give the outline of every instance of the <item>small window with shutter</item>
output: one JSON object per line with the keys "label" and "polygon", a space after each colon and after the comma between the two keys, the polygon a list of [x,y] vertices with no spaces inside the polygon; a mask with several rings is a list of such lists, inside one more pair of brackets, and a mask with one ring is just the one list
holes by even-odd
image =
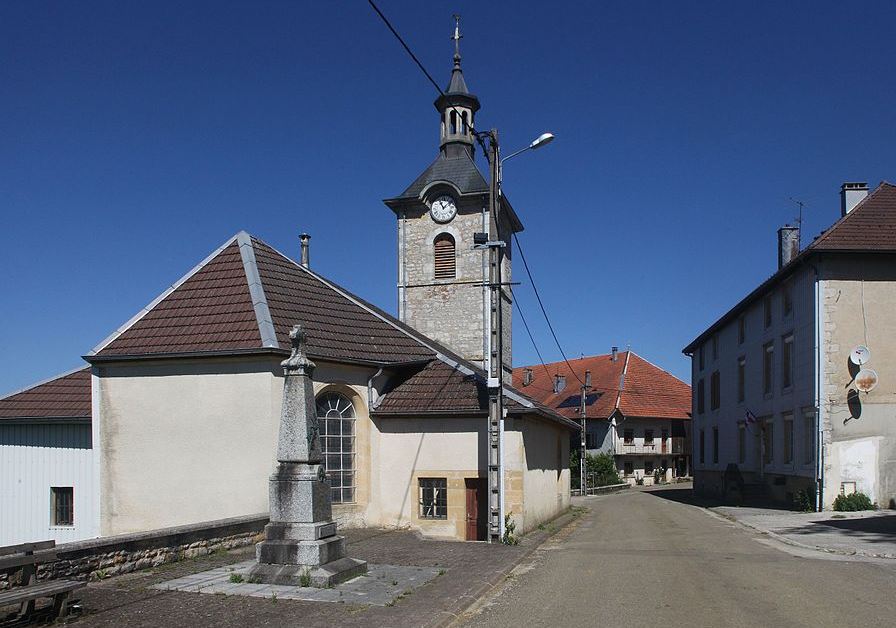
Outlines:
{"label": "small window with shutter", "polygon": [[451,235],[443,233],[436,237],[434,244],[434,278],[438,280],[441,279],[454,279],[456,275],[455,241]]}

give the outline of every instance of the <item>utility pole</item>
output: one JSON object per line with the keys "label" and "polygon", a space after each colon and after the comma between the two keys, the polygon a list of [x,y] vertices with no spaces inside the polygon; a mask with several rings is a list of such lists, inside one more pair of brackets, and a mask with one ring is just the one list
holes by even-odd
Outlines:
{"label": "utility pole", "polygon": [[488,386],[489,400],[488,433],[488,466],[489,518],[488,541],[492,543],[501,542],[504,528],[503,495],[503,459],[502,442],[504,417],[503,390],[503,304],[502,267],[505,242],[501,239],[500,218],[500,157],[497,129],[492,129],[484,134],[488,139],[488,156],[490,171],[489,226],[487,247],[489,251],[489,277],[490,299]]}
{"label": "utility pole", "polygon": [[585,380],[581,388],[581,396],[580,413],[581,417],[580,448],[580,494],[583,496],[587,494],[586,455],[587,437],[587,423],[586,412],[587,392],[592,388],[591,381],[591,370],[585,370]]}

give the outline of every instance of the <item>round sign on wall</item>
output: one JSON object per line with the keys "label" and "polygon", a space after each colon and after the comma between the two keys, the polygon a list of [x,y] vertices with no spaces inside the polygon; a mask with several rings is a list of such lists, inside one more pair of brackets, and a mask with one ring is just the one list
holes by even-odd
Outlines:
{"label": "round sign on wall", "polygon": [[855,378],[855,384],[857,389],[862,392],[868,393],[876,387],[878,383],[878,375],[873,369],[867,368],[862,368],[857,374]]}
{"label": "round sign on wall", "polygon": [[871,357],[870,350],[865,345],[858,345],[850,352],[850,360],[853,364],[861,366],[862,365],[868,363]]}

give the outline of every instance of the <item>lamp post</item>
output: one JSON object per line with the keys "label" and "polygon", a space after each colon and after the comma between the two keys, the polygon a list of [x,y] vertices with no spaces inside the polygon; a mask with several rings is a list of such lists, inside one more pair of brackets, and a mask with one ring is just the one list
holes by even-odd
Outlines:
{"label": "lamp post", "polygon": [[528,150],[534,150],[551,142],[554,138],[552,133],[544,133],[524,148],[501,159],[497,129],[476,133],[480,142],[488,141],[487,151],[490,173],[489,210],[489,226],[487,242],[479,244],[476,248],[488,248],[489,254],[490,320],[488,336],[488,377],[487,384],[489,395],[488,440],[488,499],[489,505],[488,542],[501,542],[504,532],[504,473],[503,450],[504,422],[503,387],[503,332],[502,301],[503,297],[502,270],[504,249],[507,245],[501,232],[500,208],[501,188],[501,172],[503,162]]}

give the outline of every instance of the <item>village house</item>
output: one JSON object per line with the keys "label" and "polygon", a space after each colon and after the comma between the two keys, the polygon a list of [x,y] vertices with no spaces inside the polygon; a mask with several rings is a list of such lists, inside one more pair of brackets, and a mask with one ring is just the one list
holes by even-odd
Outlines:
{"label": "village house", "polygon": [[[398,320],[310,269],[308,237],[304,237],[300,264],[244,231],[234,235],[83,357],[89,366],[0,399],[0,545],[50,537],[61,542],[263,513],[268,507],[268,476],[273,470],[283,385],[281,361],[290,354],[289,329],[300,323],[306,332],[309,357],[317,364],[314,379],[325,466],[331,483],[335,517],[343,526],[410,527],[427,535],[470,540],[484,539],[486,504],[487,399],[484,333],[486,312],[483,252],[472,250],[473,234],[488,222],[487,185],[473,161],[472,122],[480,102],[467,90],[457,54],[447,93],[436,101],[441,136],[439,157],[400,195],[385,202],[398,218],[399,314]],[[504,507],[523,534],[569,508],[569,441],[578,424],[508,385],[505,389]],[[523,228],[509,204],[503,204],[505,233]],[[511,359],[508,300],[505,355]],[[510,257],[506,258],[505,277],[510,277]]]}
{"label": "village house", "polygon": [[[516,368],[514,376],[518,386],[530,396],[571,420],[581,421],[584,406],[586,425],[586,451],[591,454],[606,453],[613,455],[621,478],[629,484],[641,483],[649,485],[659,478],[665,481],[690,475],[690,412],[691,396],[690,387],[679,379],[630,350],[620,353],[614,347],[612,353],[559,362]],[[570,444],[574,450],[580,450],[580,440]],[[590,382],[590,389],[582,390],[583,385]]]}
{"label": "village house", "polygon": [[838,494],[861,491],[882,507],[896,506],[896,425],[893,421],[896,389],[896,336],[892,333],[893,313],[896,309],[896,186],[883,182],[869,195],[866,183],[845,183],[841,189],[841,218],[801,251],[797,227],[786,226],[778,231],[778,270],[683,349],[692,359],[695,489],[698,493],[739,498],[751,494],[784,503],[807,501],[818,509],[829,508]]}

